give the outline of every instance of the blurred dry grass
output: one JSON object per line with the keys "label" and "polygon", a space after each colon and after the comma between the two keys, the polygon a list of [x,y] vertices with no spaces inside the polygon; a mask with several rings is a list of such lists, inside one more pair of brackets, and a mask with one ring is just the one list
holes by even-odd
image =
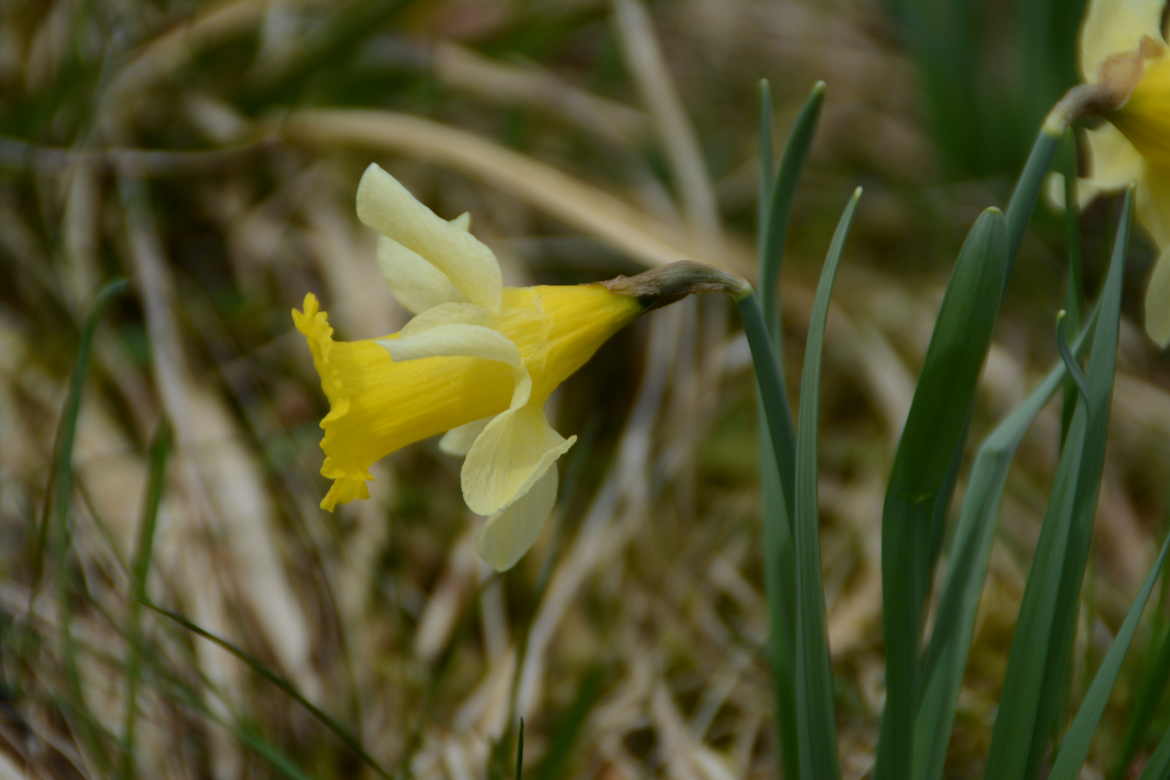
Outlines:
{"label": "blurred dry grass", "polygon": [[[823,431],[824,564],[847,776],[867,771],[882,693],[878,521],[891,456],[949,264],[970,217],[1004,192],[1003,181],[942,181],[918,114],[914,75],[876,6],[804,2],[602,2],[397,2],[61,0],[7,5],[0,12],[0,254],[8,281],[0,289],[0,509],[3,636],[0,777],[102,776],[107,770],[81,740],[82,714],[64,705],[65,662],[53,640],[63,616],[34,556],[57,420],[82,317],[103,280],[125,274],[133,285],[100,332],[78,435],[71,566],[83,587],[72,610],[85,698],[100,729],[116,736],[122,716],[129,557],[142,512],[149,439],[164,419],[175,429],[150,589],[153,598],[255,654],[353,729],[380,762],[420,777],[483,777],[491,742],[521,715],[531,776],[723,778],[771,776],[775,763],[766,667],[750,363],[723,301],[684,302],[625,332],[560,393],[560,429],[584,433],[569,459],[557,526],[512,574],[490,578],[474,557],[454,466],[429,445],[411,447],[380,465],[372,499],[327,516],[317,509],[321,395],[307,355],[286,314],[308,289],[318,292],[345,338],[384,334],[404,322],[373,263],[373,240],[352,215],[357,172],[375,159],[444,216],[471,211],[476,232],[499,253],[510,282],[590,280],[685,256],[740,270],[751,269],[756,79],[771,77],[782,129],[815,78],[829,82],[829,100],[798,203],[783,291],[789,345],[800,344],[814,274],[838,210],[856,182],[867,184],[829,325]],[[254,732],[315,777],[345,777],[362,771],[354,755],[279,691],[216,646],[148,615],[149,659],[136,755],[142,777],[266,776],[275,773],[241,738]],[[1167,370],[1131,324],[1125,331],[1110,462],[1103,487],[1085,657],[1097,657],[1149,563],[1170,462]],[[1059,420],[1049,415],[1030,439],[1011,487],[953,747],[955,778],[978,769],[1055,448]],[[1025,246],[1023,279],[987,368],[977,433],[1009,407],[1053,357],[1051,314],[1059,304],[1059,244],[1040,235]],[[565,767],[541,761],[575,736]]]}

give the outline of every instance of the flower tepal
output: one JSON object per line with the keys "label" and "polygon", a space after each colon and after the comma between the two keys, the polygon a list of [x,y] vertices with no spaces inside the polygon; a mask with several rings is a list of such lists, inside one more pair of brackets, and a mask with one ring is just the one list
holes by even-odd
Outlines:
{"label": "flower tepal", "polygon": [[556,500],[557,459],[573,445],[575,437],[563,437],[549,425],[543,409],[550,394],[612,335],[646,308],[640,299],[599,284],[505,288],[494,253],[470,233],[467,215],[448,221],[436,215],[380,167],[371,164],[358,186],[357,213],[362,222],[380,232],[377,260],[396,298],[415,315],[399,333],[360,341],[335,341],[329,321],[314,295],[307,294],[301,311],[293,310],[293,321],[308,343],[331,409],[322,421],[324,460],[321,471],[333,484],[320,505],[330,511],[339,503],[367,497],[371,464],[401,447],[446,431],[440,446],[446,452],[465,456],[461,478],[464,500],[473,511],[486,517],[476,540],[480,555],[496,569],[509,569],[533,543]]}
{"label": "flower tepal", "polygon": [[1161,251],[1148,284],[1145,303],[1146,328],[1151,338],[1163,347],[1170,343],[1170,53],[1163,24],[1165,0],[1091,0],[1081,32],[1080,51],[1082,74],[1087,84],[1093,85],[1104,105],[1101,113],[1108,122],[1087,131],[1091,175],[1080,183],[1081,206],[1101,192],[1136,184],[1136,201],[1139,218]]}

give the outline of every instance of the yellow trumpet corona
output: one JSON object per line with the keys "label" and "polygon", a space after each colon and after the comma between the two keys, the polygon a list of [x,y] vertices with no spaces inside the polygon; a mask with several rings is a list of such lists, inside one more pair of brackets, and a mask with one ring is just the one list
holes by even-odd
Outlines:
{"label": "yellow trumpet corona", "polygon": [[[320,506],[332,511],[337,504],[368,497],[369,465],[405,446],[507,410],[514,387],[513,372],[506,364],[482,357],[444,355],[396,362],[379,341],[399,339],[399,333],[380,339],[334,341],[332,327],[313,293],[308,293],[301,311],[293,310],[293,321],[308,343],[331,410],[322,421],[325,460],[320,473],[335,481]],[[522,360],[532,379],[531,403],[542,403],[561,383],[588,361],[600,346],[642,310],[635,298],[613,293],[598,284],[504,288],[502,308],[494,327],[517,346]]]}

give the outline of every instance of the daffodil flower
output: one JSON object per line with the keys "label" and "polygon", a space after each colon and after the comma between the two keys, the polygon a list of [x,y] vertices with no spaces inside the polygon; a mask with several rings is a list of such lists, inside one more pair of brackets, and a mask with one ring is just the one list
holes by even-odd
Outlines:
{"label": "daffodil flower", "polygon": [[557,461],[576,441],[559,435],[550,425],[543,409],[551,393],[594,354],[613,334],[644,311],[696,291],[743,283],[695,264],[679,264],[635,277],[571,286],[504,287],[495,254],[470,233],[467,214],[449,222],[437,216],[380,167],[371,164],[362,177],[357,194],[358,219],[379,232],[377,259],[395,297],[415,315],[399,332],[378,339],[335,342],[328,318],[313,294],[306,294],[302,310],[292,312],[295,326],[306,339],[331,408],[322,422],[325,459],[321,471],[333,483],[320,505],[331,512],[337,504],[368,497],[371,464],[401,447],[444,432],[440,449],[464,457],[460,480],[465,503],[474,513],[488,517],[476,537],[479,554],[498,571],[512,567],[535,540],[557,497]]}
{"label": "daffodil flower", "polygon": [[1136,204],[1140,220],[1161,251],[1148,284],[1145,302],[1146,329],[1151,338],[1163,347],[1170,343],[1170,61],[1164,24],[1165,0],[1092,0],[1081,31],[1080,52],[1082,75],[1090,88],[1090,109],[1109,121],[1086,131],[1091,170],[1089,176],[1078,183],[1078,199],[1081,207],[1101,193],[1136,184]]}

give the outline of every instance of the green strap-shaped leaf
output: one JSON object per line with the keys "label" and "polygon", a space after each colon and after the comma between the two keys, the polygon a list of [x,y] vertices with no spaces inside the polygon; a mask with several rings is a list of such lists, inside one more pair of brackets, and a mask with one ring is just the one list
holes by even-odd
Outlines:
{"label": "green strap-shaped leaf", "polygon": [[1075,718],[1063,739],[1048,780],[1076,780],[1088,754],[1090,746],[1147,602],[1155,584],[1161,573],[1170,543],[1170,535],[1164,542],[1158,557],[1100,666]]}
{"label": "green strap-shaped leaf", "polygon": [[[769,204],[760,210],[759,265],[759,296],[773,351],[777,354],[783,378],[783,359],[780,323],[780,308],[777,286],[791,213],[792,200],[809,151],[823,102],[825,87],[824,82],[816,82],[798,117],[788,140],[779,171],[769,188],[759,194]],[[783,380],[779,387],[782,412],[779,448],[773,452],[780,477],[787,515],[791,517],[793,509],[794,437],[790,405]],[[770,96],[765,81],[761,90],[762,115],[771,115]],[[761,148],[767,150],[770,159],[770,141],[765,143],[761,137]],[[768,177],[761,172],[761,187],[768,187]]]}
{"label": "green strap-shaped leaf", "polygon": [[898,780],[911,777],[912,733],[918,698],[919,645],[925,605],[945,526],[945,516],[951,495],[973,405],[977,379],[988,350],[1008,268],[1008,239],[1004,215],[997,209],[987,209],[974,224],[960,252],[939,313],[895,458],[883,510],[882,545],[883,623],[886,646],[886,706],[882,721],[876,777]]}
{"label": "green strap-shaped leaf", "polygon": [[[1126,770],[1139,748],[1144,745],[1151,727],[1154,723],[1156,709],[1163,699],[1170,681],[1170,627],[1162,623],[1151,637],[1142,671],[1132,684],[1136,692],[1134,703],[1127,712],[1129,721],[1122,745],[1118,752],[1108,777],[1118,780],[1128,777]],[[1164,609],[1166,595],[1164,587],[1161,597],[1162,601],[1160,606]]]}
{"label": "green strap-shaped leaf", "polygon": [[150,469],[132,571],[132,590],[127,631],[126,700],[123,733],[124,748],[120,772],[122,777],[133,777],[135,773],[137,703],[145,646],[141,628],[143,603],[148,600],[147,583],[152,557],[158,515],[165,483],[165,471],[172,441],[170,426],[164,421],[158,428],[150,449]]}
{"label": "green strap-shaped leaf", "polygon": [[[82,743],[90,758],[103,769],[109,765],[102,734],[94,726],[94,716],[89,706],[78,666],[72,620],[75,594],[70,565],[73,526],[71,508],[73,489],[73,454],[86,381],[88,377],[95,334],[103,314],[110,303],[127,288],[126,280],[120,279],[109,283],[99,291],[82,330],[68,391],[57,431],[49,489],[48,511],[40,531],[40,546],[48,542],[55,566],[60,648],[66,675],[66,710],[75,715],[77,729]],[[42,551],[38,550],[38,567]]]}
{"label": "green strap-shaped leaf", "polygon": [[839,777],[833,699],[833,689],[826,623],[819,539],[819,507],[817,497],[818,438],[821,361],[830,297],[846,239],[861,193],[859,187],[851,197],[837,225],[819,281],[810,317],[802,374],[796,460],[793,530],[796,565],[796,689],[798,738],[803,748],[800,754],[800,777],[815,780]]}
{"label": "green strap-shaped leaf", "polygon": [[985,777],[1001,780],[1030,777],[1053,733],[1065,702],[1070,658],[1080,590],[1091,540],[1092,526],[1103,463],[1116,361],[1122,281],[1133,194],[1127,195],[1093,333],[1093,345],[1086,373],[1088,401],[1079,402],[1068,430],[1019,613],[1004,682],[1004,690],[993,731]]}
{"label": "green strap-shaped leaf", "polygon": [[[795,572],[791,528],[794,434],[786,388],[781,380],[777,402],[783,455],[777,459],[768,430],[762,424],[759,447],[765,586],[769,611],[769,656],[775,703],[774,719],[785,777],[797,777],[801,747],[796,730],[797,716],[794,683]],[[824,94],[824,83],[815,84],[789,135],[779,172],[773,180],[773,161],[771,137],[773,109],[769,85],[765,79],[760,83],[760,170],[758,204],[758,237],[760,292],[764,320],[771,335],[771,348],[783,373],[779,299],[777,285],[794,192],[808,154]]]}
{"label": "green strap-shaped leaf", "polygon": [[[1001,501],[1010,466],[1020,442],[1036,417],[1060,386],[1067,372],[1066,363],[1060,362],[1044,379],[985,439],[976,456],[948,556],[948,569],[941,590],[934,627],[922,662],[921,699],[916,717],[914,737],[913,778],[941,778],[963,675],[984,584]],[[1084,333],[1073,345],[1074,352],[1084,343]]]}
{"label": "green strap-shaped leaf", "polygon": [[1140,780],[1163,780],[1170,775],[1170,728],[1163,736],[1141,775]]}

